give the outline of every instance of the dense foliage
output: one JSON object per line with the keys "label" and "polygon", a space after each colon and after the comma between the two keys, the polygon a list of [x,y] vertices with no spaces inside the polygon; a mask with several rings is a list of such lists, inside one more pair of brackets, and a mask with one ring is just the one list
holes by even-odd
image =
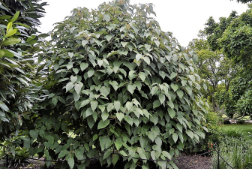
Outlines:
{"label": "dense foliage", "polygon": [[251,94],[251,78],[250,74],[251,70],[251,58],[250,54],[251,50],[251,35],[252,26],[251,18],[251,8],[239,16],[233,11],[228,18],[221,17],[219,23],[217,23],[210,17],[206,24],[205,32],[207,35],[207,40],[212,50],[216,51],[219,50],[223,51],[225,56],[233,60],[233,63],[236,64],[237,73],[235,78],[230,83],[229,88],[220,92],[215,94],[218,100],[219,104],[225,106],[227,114],[231,119],[236,112],[239,116],[250,115],[251,111],[252,103],[250,98]]}
{"label": "dense foliage", "polygon": [[[162,168],[177,168],[171,160],[167,165],[166,159],[170,160],[181,151],[186,144],[198,142],[204,135],[201,123],[204,119],[204,112],[203,103],[194,92],[201,89],[199,84],[200,78],[196,73],[194,64],[196,57],[193,52],[185,51],[169,33],[161,31],[160,27],[157,21],[151,17],[154,13],[152,4],[130,5],[128,0],[122,1],[117,0],[108,4],[104,3],[95,10],[90,11],[86,8],[74,9],[72,15],[62,22],[57,24],[52,33],[52,40],[44,49],[43,55],[47,63],[52,63],[49,67],[49,78],[45,85],[49,91],[48,99],[38,104],[44,108],[39,108],[29,124],[27,133],[31,136],[26,138],[24,146],[29,149],[31,155],[38,154],[46,157],[46,164],[50,165],[50,160],[66,159],[56,163],[55,168],[64,168],[67,162],[70,168],[76,166],[84,168],[90,164],[90,158],[98,156],[101,164],[115,165],[120,158],[126,160],[125,168],[136,168],[138,158],[157,160],[154,164]],[[152,165],[145,160],[141,160],[143,168],[148,168]]]}
{"label": "dense foliage", "polygon": [[5,0],[0,2],[0,79],[0,138],[1,148],[4,144],[4,154],[10,152],[15,156],[15,149],[21,142],[16,139],[23,123],[24,117],[29,119],[30,111],[34,103],[38,98],[36,92],[41,88],[35,83],[38,78],[35,73],[36,64],[34,64],[35,58],[34,53],[39,49],[36,44],[38,41],[38,37],[32,34],[37,32],[34,26],[38,25],[38,19],[44,11],[42,7],[46,3],[40,4],[39,8],[37,5],[32,5],[34,1],[9,1]]}

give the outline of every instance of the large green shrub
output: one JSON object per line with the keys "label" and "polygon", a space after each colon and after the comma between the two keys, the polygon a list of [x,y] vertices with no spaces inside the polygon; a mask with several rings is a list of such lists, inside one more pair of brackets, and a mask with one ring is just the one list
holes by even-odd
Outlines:
{"label": "large green shrub", "polygon": [[[52,62],[48,79],[46,83],[47,88],[50,92],[47,100],[39,104],[44,106],[44,109],[38,109],[37,116],[33,118],[29,126],[30,137],[26,141],[24,146],[30,150],[31,155],[38,154],[46,157],[46,164],[50,166],[50,160],[66,159],[55,164],[55,168],[64,168],[67,162],[70,168],[78,167],[83,169],[90,164],[90,158],[99,156],[101,164],[115,165],[120,158],[126,160],[125,168],[136,168],[138,158],[157,160],[155,164],[161,168],[176,168],[175,164],[170,160],[181,151],[186,143],[198,142],[204,135],[201,123],[204,119],[204,110],[202,104],[193,92],[201,88],[198,83],[200,78],[195,71],[194,61],[197,57],[192,53],[183,49],[171,35],[171,33],[162,31],[157,21],[151,17],[154,13],[152,4],[130,5],[128,0],[116,1],[102,4],[95,10],[90,11],[86,8],[74,9],[72,16],[68,17],[62,22],[57,24],[52,33],[52,40],[43,54],[46,60]],[[143,159],[142,168],[151,168],[150,163]]]}

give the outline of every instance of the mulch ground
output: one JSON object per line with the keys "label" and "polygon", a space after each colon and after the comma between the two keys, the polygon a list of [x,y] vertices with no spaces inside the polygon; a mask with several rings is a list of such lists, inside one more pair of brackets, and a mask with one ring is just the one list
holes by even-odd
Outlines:
{"label": "mulch ground", "polygon": [[182,155],[179,157],[175,159],[177,159],[177,163],[176,161],[175,163],[179,169],[211,169],[212,164],[211,157],[206,157],[190,155]]}
{"label": "mulch ground", "polygon": [[[212,164],[211,159],[211,157],[205,157],[192,155],[188,155],[182,154],[181,156],[176,158],[178,160],[174,163],[178,166],[179,169],[211,169]],[[33,167],[22,167],[22,169],[42,169],[41,164],[36,164],[35,161],[32,161],[30,162],[34,164]],[[102,167],[98,168],[96,167],[100,165],[97,164],[97,166],[94,167],[96,168],[91,167],[94,169],[104,169]],[[2,169],[1,163],[0,165],[0,169]],[[13,169],[15,168],[11,168],[9,169]]]}

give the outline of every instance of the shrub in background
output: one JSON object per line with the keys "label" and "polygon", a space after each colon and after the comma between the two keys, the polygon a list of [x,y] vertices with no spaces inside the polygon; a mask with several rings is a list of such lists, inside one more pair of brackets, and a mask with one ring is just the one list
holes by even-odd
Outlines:
{"label": "shrub in background", "polygon": [[240,124],[245,124],[245,120],[237,120],[237,122],[235,123]]}

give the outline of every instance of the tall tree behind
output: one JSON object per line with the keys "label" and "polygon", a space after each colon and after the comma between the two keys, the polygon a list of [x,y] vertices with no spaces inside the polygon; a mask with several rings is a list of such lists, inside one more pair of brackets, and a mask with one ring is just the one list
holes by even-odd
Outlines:
{"label": "tall tree behind", "polygon": [[204,94],[206,99],[207,97],[211,102],[214,110],[218,112],[219,108],[214,98],[214,93],[218,91],[218,84],[222,81],[225,85],[226,90],[228,90],[230,82],[234,77],[236,72],[234,66],[233,68],[232,63],[230,59],[224,57],[223,53],[220,50],[212,51],[208,42],[204,37],[205,37],[205,35],[203,31],[201,31],[199,37],[202,37],[199,39],[193,39],[189,44],[189,48],[194,50],[197,54],[198,56],[198,60],[196,63],[198,67],[199,75],[208,82],[208,88],[207,92],[202,91]]}

